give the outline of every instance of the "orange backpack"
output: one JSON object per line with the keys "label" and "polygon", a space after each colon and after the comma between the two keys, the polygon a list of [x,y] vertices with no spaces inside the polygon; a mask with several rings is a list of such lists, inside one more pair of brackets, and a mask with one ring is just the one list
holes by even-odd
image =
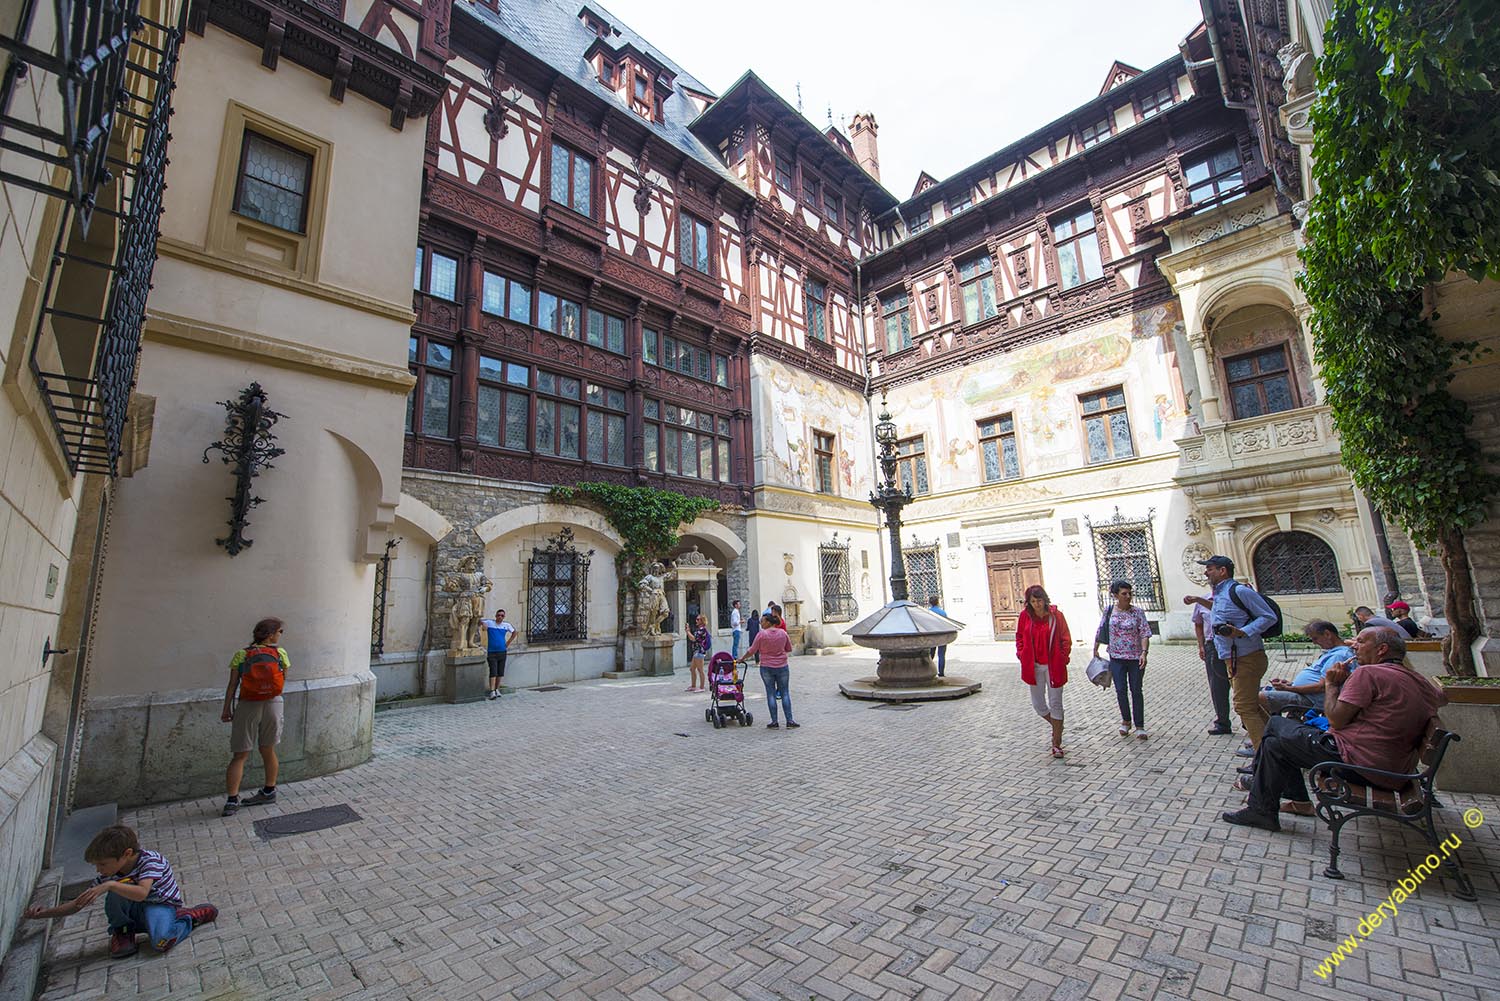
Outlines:
{"label": "orange backpack", "polygon": [[245,649],[245,657],[239,668],[241,676],[239,691],[239,699],[247,701],[266,701],[282,695],[285,677],[279,650],[272,646],[252,646]]}

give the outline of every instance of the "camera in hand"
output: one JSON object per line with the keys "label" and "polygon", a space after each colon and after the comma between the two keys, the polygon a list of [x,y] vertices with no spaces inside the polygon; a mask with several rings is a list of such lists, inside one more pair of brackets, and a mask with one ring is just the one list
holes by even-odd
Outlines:
{"label": "camera in hand", "polygon": [[1234,631],[1234,627],[1228,624],[1221,623],[1213,626],[1213,632],[1217,635],[1225,637],[1231,636]]}

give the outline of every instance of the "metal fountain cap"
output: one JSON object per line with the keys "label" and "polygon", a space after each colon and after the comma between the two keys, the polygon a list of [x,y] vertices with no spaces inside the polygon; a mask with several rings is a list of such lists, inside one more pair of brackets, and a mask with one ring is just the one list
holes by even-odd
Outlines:
{"label": "metal fountain cap", "polygon": [[929,608],[909,600],[897,600],[887,604],[844,631],[856,642],[865,645],[862,641],[913,637],[954,638],[965,627],[964,623],[932,612]]}

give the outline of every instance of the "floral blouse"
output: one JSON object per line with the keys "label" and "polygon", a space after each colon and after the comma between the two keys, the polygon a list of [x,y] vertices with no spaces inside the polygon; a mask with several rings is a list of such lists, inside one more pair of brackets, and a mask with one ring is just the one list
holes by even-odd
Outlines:
{"label": "floral blouse", "polygon": [[696,627],[691,634],[693,656],[698,657],[706,657],[712,650],[712,638],[708,627]]}
{"label": "floral blouse", "polygon": [[1140,660],[1149,642],[1150,634],[1150,625],[1143,611],[1133,605],[1123,612],[1115,606],[1110,606],[1108,655],[1111,659],[1126,660]]}

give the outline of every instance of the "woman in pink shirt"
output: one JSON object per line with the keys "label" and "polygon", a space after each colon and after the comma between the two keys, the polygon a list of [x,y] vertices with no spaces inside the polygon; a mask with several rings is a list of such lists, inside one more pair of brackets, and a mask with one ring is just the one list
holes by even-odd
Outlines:
{"label": "woman in pink shirt", "polygon": [[737,662],[742,664],[752,656],[759,655],[760,672],[767,696],[770,719],[767,729],[778,729],[778,698],[785,711],[787,729],[800,727],[793,719],[789,688],[789,674],[788,659],[792,644],[779,618],[771,613],[761,616],[761,627],[750,646]]}

